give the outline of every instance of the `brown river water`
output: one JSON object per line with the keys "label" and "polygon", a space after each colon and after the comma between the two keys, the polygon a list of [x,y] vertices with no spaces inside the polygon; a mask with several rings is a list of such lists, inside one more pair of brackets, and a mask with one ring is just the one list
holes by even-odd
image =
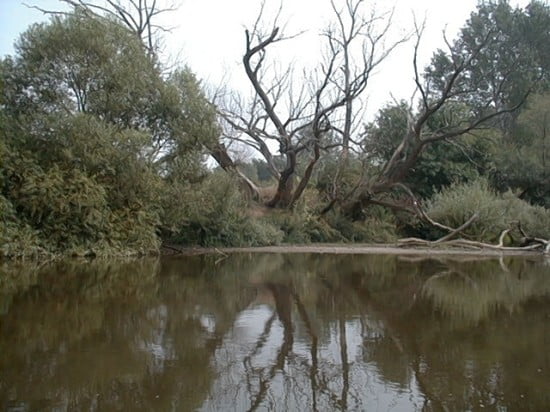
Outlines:
{"label": "brown river water", "polygon": [[125,260],[68,261],[47,264],[9,263],[0,267],[0,410],[5,411],[346,411],[550,411],[550,260],[540,257],[471,258],[374,255],[254,254],[243,253],[226,256],[186,256]]}

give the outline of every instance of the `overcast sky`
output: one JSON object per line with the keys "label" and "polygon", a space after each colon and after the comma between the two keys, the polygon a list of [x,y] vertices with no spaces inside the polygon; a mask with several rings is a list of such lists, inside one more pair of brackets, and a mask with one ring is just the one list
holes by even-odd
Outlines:
{"label": "overcast sky", "polygon": [[[240,61],[244,48],[244,27],[252,25],[259,9],[260,0],[182,0],[178,11],[165,16],[162,24],[175,27],[166,37],[166,51],[191,67],[199,77],[214,84],[223,80],[233,88],[243,90],[248,86]],[[419,21],[426,19],[426,28],[421,48],[421,65],[428,62],[430,56],[437,47],[442,47],[442,33],[445,29],[451,39],[476,7],[477,0],[396,0],[388,1],[378,0],[378,2],[366,1],[376,7],[379,13],[394,7],[392,36],[396,37],[412,28],[414,15]],[[320,44],[318,34],[331,18],[329,0],[285,0],[281,20],[287,21],[287,34],[306,30],[299,38],[282,44],[277,51],[282,54],[273,56],[285,64],[292,61],[306,69],[311,68],[319,57]],[[380,67],[376,76],[372,79],[369,96],[369,110],[371,114],[384,103],[390,100],[390,93],[397,98],[409,98],[412,92],[412,44],[406,44],[399,47],[389,59]],[[59,9],[63,5],[56,0],[0,0],[0,55],[13,54],[13,43],[20,33],[34,22],[43,21],[47,18],[36,10],[25,7],[24,3],[37,5],[44,8]],[[278,9],[279,0],[267,0],[267,18],[270,10]],[[513,5],[525,6],[529,0],[510,0]]]}

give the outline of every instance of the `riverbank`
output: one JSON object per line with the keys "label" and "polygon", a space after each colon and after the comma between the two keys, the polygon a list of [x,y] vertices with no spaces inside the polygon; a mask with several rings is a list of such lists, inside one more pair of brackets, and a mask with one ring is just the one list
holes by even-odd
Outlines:
{"label": "riverbank", "polygon": [[163,245],[161,249],[161,255],[189,255],[218,254],[222,255],[238,253],[302,253],[325,254],[379,254],[394,255],[425,256],[435,255],[440,256],[444,255],[467,256],[535,256],[543,255],[540,251],[520,250],[469,249],[463,248],[443,246],[433,247],[423,247],[419,246],[411,247],[401,247],[397,244],[310,244],[306,245],[286,245],[255,247],[232,247],[214,248],[188,247],[173,245]]}

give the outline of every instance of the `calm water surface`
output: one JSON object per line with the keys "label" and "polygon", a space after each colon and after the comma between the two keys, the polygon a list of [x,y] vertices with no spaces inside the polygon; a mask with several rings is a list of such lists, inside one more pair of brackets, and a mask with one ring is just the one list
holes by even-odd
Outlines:
{"label": "calm water surface", "polygon": [[0,271],[0,409],[11,411],[55,410],[240,411],[254,410],[295,411],[369,410],[378,411],[450,410],[550,411],[550,261],[536,258],[473,259],[425,259],[390,256],[240,254],[227,257],[178,257],[132,261],[103,261],[58,263],[47,265],[4,265]]}

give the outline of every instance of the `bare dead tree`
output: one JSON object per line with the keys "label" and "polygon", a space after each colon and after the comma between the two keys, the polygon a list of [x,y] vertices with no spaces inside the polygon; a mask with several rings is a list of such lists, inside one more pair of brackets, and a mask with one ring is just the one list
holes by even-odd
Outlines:
{"label": "bare dead tree", "polygon": [[[104,5],[98,4],[94,1],[82,0],[58,0],[76,9],[91,15],[101,15],[116,19],[138,36],[146,48],[149,54],[154,55],[157,53],[159,42],[158,36],[159,32],[170,32],[170,28],[157,24],[158,16],[165,13],[176,11],[179,6],[175,1],[165,0],[104,0]],[[36,9],[46,14],[69,14],[69,13],[45,9],[35,5],[30,5],[29,7]],[[162,7],[159,3],[163,3]]]}
{"label": "bare dead tree", "polygon": [[[343,9],[339,9],[334,1],[330,2],[337,22],[322,32],[326,47],[323,63],[299,83],[293,82],[293,68],[278,72],[271,66],[267,69],[267,53],[275,43],[294,38],[285,36],[276,19],[269,30],[263,30],[261,26],[263,7],[253,27],[245,32],[245,52],[242,60],[246,74],[254,92],[252,99],[246,105],[240,100],[234,100],[232,107],[222,107],[220,113],[225,122],[230,126],[233,133],[225,136],[230,139],[238,140],[253,147],[265,160],[277,183],[275,194],[266,204],[271,207],[292,208],[307,187],[322,152],[335,147],[341,147],[346,157],[352,141],[353,126],[358,119],[354,107],[366,90],[372,72],[404,38],[385,46],[384,42],[391,23],[391,15],[364,14],[364,0],[347,0]],[[278,169],[275,163],[273,148],[275,144],[284,161],[284,167]],[[300,177],[297,172],[299,162],[307,156],[308,160]],[[328,132],[338,137],[336,143],[327,139]],[[270,78],[266,72],[274,73]]]}

